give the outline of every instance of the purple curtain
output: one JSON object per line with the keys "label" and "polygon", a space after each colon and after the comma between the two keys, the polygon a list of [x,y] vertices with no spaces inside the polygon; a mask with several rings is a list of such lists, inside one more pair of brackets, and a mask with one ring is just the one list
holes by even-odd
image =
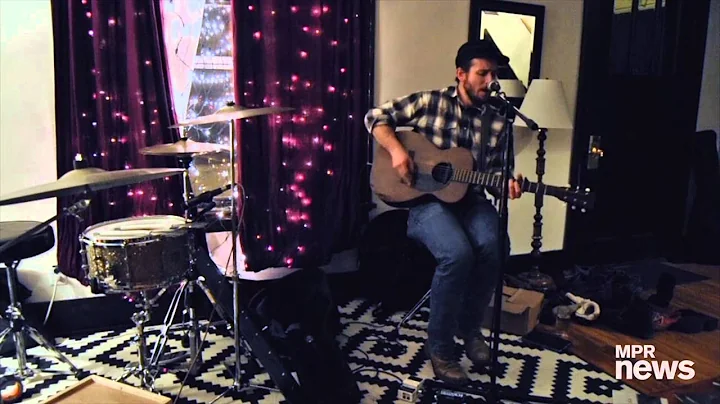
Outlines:
{"label": "purple curtain", "polygon": [[[138,150],[144,147],[178,140],[176,131],[167,128],[175,122],[171,100],[162,30],[160,2],[151,0],[113,1],[100,0],[52,0],[55,56],[57,153],[57,174],[62,175],[73,169],[73,158],[78,153],[84,156],[90,166],[112,171],[131,168],[178,167],[174,159],[140,155]],[[78,236],[90,225],[105,221],[147,214],[178,214],[182,207],[180,175],[174,177],[100,191],[96,195],[82,225],[72,218],[61,218],[58,222],[58,263],[64,273],[85,282],[85,275],[80,267]],[[58,211],[73,202],[73,198],[58,198]]]}
{"label": "purple curtain", "polygon": [[369,211],[368,162],[368,135],[363,125],[363,117],[372,104],[375,1],[233,0],[235,86],[236,102],[243,107],[283,106],[295,108],[293,112],[239,121],[239,177],[246,195],[241,241],[249,271],[259,271],[269,267],[309,267],[326,264],[333,253],[354,246]]}

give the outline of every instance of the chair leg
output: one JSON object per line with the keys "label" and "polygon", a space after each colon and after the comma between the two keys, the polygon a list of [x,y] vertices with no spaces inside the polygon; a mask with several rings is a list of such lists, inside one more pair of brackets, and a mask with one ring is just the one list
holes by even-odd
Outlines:
{"label": "chair leg", "polygon": [[79,378],[80,370],[66,357],[49,341],[33,327],[25,325],[25,330],[32,339],[39,345],[43,347],[47,350],[59,361],[69,366],[75,376]]}
{"label": "chair leg", "polygon": [[402,326],[414,316],[430,297],[431,290],[428,291],[422,298],[403,318],[398,324],[395,331],[395,335],[399,335]]}

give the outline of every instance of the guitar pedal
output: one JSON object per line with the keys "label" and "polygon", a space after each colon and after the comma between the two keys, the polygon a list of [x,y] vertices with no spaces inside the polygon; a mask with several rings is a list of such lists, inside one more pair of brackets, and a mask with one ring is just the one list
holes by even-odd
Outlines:
{"label": "guitar pedal", "polygon": [[419,392],[422,387],[424,380],[417,378],[413,376],[408,377],[410,378],[404,380],[402,384],[398,389],[398,399],[405,402],[414,403],[418,401]]}

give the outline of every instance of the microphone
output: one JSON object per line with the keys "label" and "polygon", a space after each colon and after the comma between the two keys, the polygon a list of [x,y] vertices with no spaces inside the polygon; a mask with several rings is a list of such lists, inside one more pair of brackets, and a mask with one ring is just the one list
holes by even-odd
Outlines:
{"label": "microphone", "polygon": [[488,90],[491,92],[499,92],[501,89],[500,83],[496,80],[493,80],[488,86]]}
{"label": "microphone", "polygon": [[191,199],[187,202],[187,207],[192,208],[197,206],[202,203],[212,201],[213,198],[230,189],[231,185],[229,184],[220,188],[219,188],[204,192],[200,194],[196,197]]}
{"label": "microphone", "polygon": [[69,207],[65,209],[65,213],[77,219],[81,225],[84,221],[80,214],[90,206],[90,199],[83,199],[76,202]]}

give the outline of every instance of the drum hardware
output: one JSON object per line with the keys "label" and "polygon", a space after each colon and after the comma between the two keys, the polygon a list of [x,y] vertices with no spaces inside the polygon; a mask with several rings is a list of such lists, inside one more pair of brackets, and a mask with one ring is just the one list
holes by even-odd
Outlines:
{"label": "drum hardware", "polygon": [[131,318],[135,326],[136,334],[133,341],[137,348],[138,362],[127,366],[124,373],[115,381],[123,382],[131,376],[140,379],[140,387],[155,392],[154,382],[158,372],[158,368],[147,365],[147,344],[145,332],[145,324],[149,322],[151,317],[150,312],[152,308],[165,291],[165,288],[154,297],[149,300],[147,291],[141,291],[138,303],[135,306],[141,310],[132,314]]}
{"label": "drum hardware", "polygon": [[[227,314],[222,312],[222,307],[218,306],[216,298],[204,282],[204,278],[198,275],[194,268],[189,271],[188,276],[181,282],[180,287],[176,290],[165,317],[161,331],[155,343],[150,362],[152,366],[160,366],[167,367],[179,361],[190,359],[186,367],[182,367],[176,370],[183,370],[193,375],[197,375],[203,363],[201,351],[204,340],[201,336],[199,321],[196,314],[199,292],[203,293],[214,308],[220,311],[221,318],[227,318]],[[176,356],[171,355],[163,357],[163,353],[167,345],[168,333],[173,327],[173,320],[175,316],[184,294],[184,313],[188,318],[187,322],[179,323],[179,328],[187,330],[187,344],[190,351]]]}
{"label": "drum hardware", "polygon": [[[232,278],[232,292],[233,298],[232,323],[235,358],[234,368],[231,372],[233,376],[233,384],[212,403],[221,398],[231,391],[239,392],[248,388],[262,388],[270,390],[276,390],[262,386],[254,386],[241,382],[241,356],[245,354],[240,344],[244,344],[249,352],[252,348],[258,360],[262,363],[272,379],[289,401],[301,401],[298,383],[284,367],[277,355],[261,335],[262,330],[258,329],[254,322],[240,306],[239,291],[239,270],[234,270]],[[231,102],[225,107],[220,109],[214,114],[205,116],[186,122],[170,126],[174,128],[222,122],[230,124],[229,152],[229,184],[233,187],[228,198],[230,202],[229,211],[232,238],[231,259],[233,263],[237,263],[239,222],[243,217],[238,215],[237,198],[237,186],[243,191],[240,197],[244,200],[246,196],[243,188],[236,179],[237,138],[235,120],[293,110],[293,108],[246,108],[238,106]],[[182,382],[180,392],[185,384],[188,374]]]}
{"label": "drum hardware", "polygon": [[[152,366],[168,366],[190,358],[190,363],[183,370],[187,370],[188,374],[197,374],[202,365],[200,327],[196,314],[198,291],[202,291],[213,306],[217,308],[217,302],[211,292],[203,283],[203,278],[197,276],[194,266],[195,245],[193,240],[188,246],[190,253],[190,266],[174,295],[165,317],[160,335],[154,346],[150,362]],[[222,151],[226,146],[207,143],[195,142],[185,137],[176,143],[147,147],[139,152],[148,155],[176,157],[183,168],[183,186],[184,216],[190,227],[196,225],[190,221],[201,217],[214,206],[205,206],[198,214],[197,209],[204,204],[208,203],[212,204],[212,198],[232,188],[229,184],[222,187],[195,195],[192,189],[189,173],[192,162],[191,157],[198,154]],[[168,333],[171,328],[181,300],[184,301],[183,317],[187,314],[187,320],[179,324],[180,328],[187,330],[189,353],[185,352],[178,355],[164,352],[167,346]],[[204,229],[203,224],[198,226]]]}

